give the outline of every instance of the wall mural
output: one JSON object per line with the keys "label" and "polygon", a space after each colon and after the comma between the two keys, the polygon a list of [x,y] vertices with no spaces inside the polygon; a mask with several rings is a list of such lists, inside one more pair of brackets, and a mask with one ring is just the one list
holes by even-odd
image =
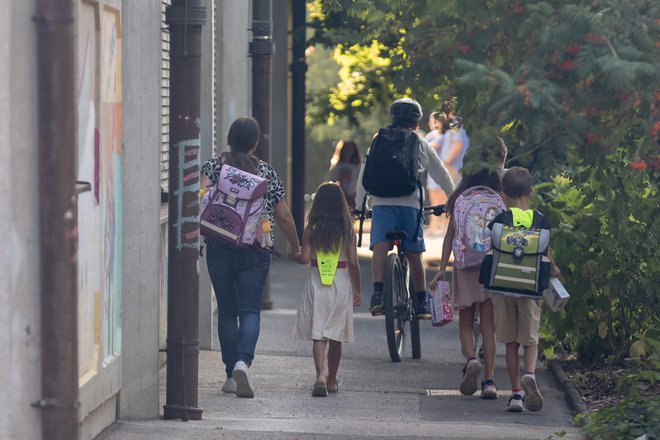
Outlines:
{"label": "wall mural", "polygon": [[83,383],[95,374],[99,357],[101,337],[101,276],[101,217],[99,203],[99,151],[98,110],[98,37],[96,19],[96,7],[82,2],[80,7],[78,40],[79,68],[78,101],[77,105],[78,119],[77,180],[90,183],[91,191],[78,194],[78,272],[78,308],[79,374]]}
{"label": "wall mural", "polygon": [[103,303],[103,354],[105,363],[110,361],[112,356],[119,355],[121,348],[121,302],[122,280],[122,259],[121,152],[122,87],[121,64],[121,35],[119,12],[106,9],[102,12],[100,100],[100,202],[101,208],[104,267],[102,281]]}

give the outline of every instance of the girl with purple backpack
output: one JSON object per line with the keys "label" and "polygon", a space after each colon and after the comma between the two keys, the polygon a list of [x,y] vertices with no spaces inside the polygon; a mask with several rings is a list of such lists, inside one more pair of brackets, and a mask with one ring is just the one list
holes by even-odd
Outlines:
{"label": "girl with purple backpack", "polygon": [[467,152],[460,182],[449,198],[447,205],[447,214],[450,220],[444,240],[440,268],[438,272],[429,284],[429,289],[433,291],[439,281],[445,279],[445,272],[450,255],[454,252],[454,266],[452,272],[453,307],[459,314],[459,335],[462,353],[467,358],[459,391],[465,395],[473,395],[477,390],[482,368],[481,362],[475,357],[476,343],[473,331],[473,320],[478,313],[480,320],[479,324],[482,336],[484,357],[484,371],[480,397],[484,399],[497,399],[497,389],[493,379],[496,344],[492,302],[483,286],[478,281],[481,261],[490,249],[490,244],[484,244],[475,225],[475,218],[488,218],[506,208],[501,196],[501,182],[497,168],[506,153],[506,147],[499,137],[493,144],[482,147],[473,147]]}

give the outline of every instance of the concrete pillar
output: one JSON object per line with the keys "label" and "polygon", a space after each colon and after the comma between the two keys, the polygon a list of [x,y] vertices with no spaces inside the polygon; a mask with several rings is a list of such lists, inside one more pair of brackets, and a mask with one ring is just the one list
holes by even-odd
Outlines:
{"label": "concrete pillar", "polygon": [[3,2],[3,12],[0,16],[0,59],[12,61],[0,64],[0,123],[0,131],[4,139],[0,143],[0,202],[0,239],[3,244],[0,259],[1,274],[0,281],[0,321],[0,363],[2,370],[0,377],[0,399],[9,410],[0,413],[0,439],[35,440],[41,438],[41,413],[30,405],[41,397],[40,362],[39,289],[38,217],[36,196],[38,184],[35,166],[38,162],[37,149],[37,78],[36,33],[33,20],[36,8],[35,0]]}
{"label": "concrete pillar", "polygon": [[[202,29],[202,38],[200,120],[200,166],[213,155],[215,136],[215,112],[214,108],[215,78],[214,50],[215,46],[215,9],[214,0],[205,0],[206,12],[206,22]],[[213,336],[217,333],[213,328],[213,314],[216,307],[205,257],[199,259],[199,349],[212,350],[214,343],[218,346],[217,338]]]}
{"label": "concrete pillar", "polygon": [[159,320],[160,168],[160,118],[161,34],[161,1],[138,1],[122,0],[123,54],[123,107],[122,140],[123,145],[122,172],[124,235],[123,273],[122,382],[118,417],[125,419],[159,418]]}

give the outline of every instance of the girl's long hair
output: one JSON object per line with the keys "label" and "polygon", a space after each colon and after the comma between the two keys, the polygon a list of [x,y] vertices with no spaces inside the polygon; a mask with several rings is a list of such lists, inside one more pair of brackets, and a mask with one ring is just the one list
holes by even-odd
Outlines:
{"label": "girl's long hair", "polygon": [[452,216],[456,200],[463,192],[472,187],[477,186],[485,186],[491,188],[497,192],[501,192],[501,179],[498,169],[506,153],[506,147],[502,139],[498,137],[484,147],[469,148],[465,155],[461,178],[457,186],[451,194],[448,200],[446,212],[448,216]]}
{"label": "girl's long hair", "polygon": [[347,201],[342,190],[335,182],[325,182],[318,187],[311,209],[308,215],[306,227],[310,234],[312,247],[316,250],[327,252],[341,251],[340,246],[347,246],[354,234],[354,224]]}
{"label": "girl's long hair", "polygon": [[254,118],[246,117],[242,117],[235,120],[230,127],[228,134],[227,141],[231,151],[223,153],[224,163],[251,173],[256,174],[259,161],[257,158],[248,154],[249,151],[256,146],[259,140],[260,132],[259,124]]}

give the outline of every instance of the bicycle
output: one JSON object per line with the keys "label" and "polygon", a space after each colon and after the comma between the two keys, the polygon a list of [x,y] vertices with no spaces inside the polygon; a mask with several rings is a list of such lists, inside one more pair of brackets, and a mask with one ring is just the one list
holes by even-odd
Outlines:
{"label": "bicycle", "polygon": [[[388,350],[392,362],[400,362],[405,350],[405,340],[406,330],[409,322],[412,348],[412,359],[421,359],[421,345],[419,325],[419,320],[416,315],[417,305],[416,295],[411,295],[415,290],[410,279],[408,264],[402,242],[408,235],[403,231],[395,230],[387,233],[386,237],[396,251],[387,256],[383,290],[383,301]],[[435,205],[423,208],[424,213],[431,213],[437,216],[441,215],[445,209],[445,205]],[[360,221],[371,217],[371,211],[369,210],[361,216]]]}

